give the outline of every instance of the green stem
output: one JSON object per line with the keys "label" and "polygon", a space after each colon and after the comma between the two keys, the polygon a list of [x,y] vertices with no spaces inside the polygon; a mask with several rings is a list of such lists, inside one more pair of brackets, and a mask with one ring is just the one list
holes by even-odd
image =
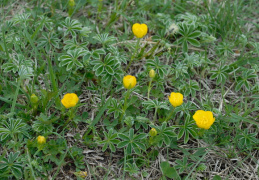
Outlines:
{"label": "green stem", "polygon": [[148,90],[148,97],[147,98],[149,99],[150,92],[151,88],[151,84],[153,79],[152,77],[149,83]]}
{"label": "green stem", "polygon": [[62,128],[64,128],[74,117],[75,112],[75,108],[71,108],[70,110],[69,108],[68,114],[69,118],[68,119],[65,123]]}
{"label": "green stem", "polygon": [[119,120],[119,123],[120,121],[123,126],[123,121],[122,120],[127,108],[127,99],[128,99],[130,94],[130,90],[127,90],[124,101],[124,105],[122,111],[123,109],[123,111]]}
{"label": "green stem", "polygon": [[137,54],[139,48],[140,42],[140,38],[138,38],[137,43],[137,45],[134,52],[128,65],[127,66],[125,71],[127,71],[131,65],[133,61]]}
{"label": "green stem", "polygon": [[166,121],[170,121],[169,120],[173,114],[175,109],[176,108],[174,108],[166,119],[165,121],[168,122]]}
{"label": "green stem", "polygon": [[26,148],[28,161],[29,163],[29,167],[31,171],[31,173],[33,177],[33,179],[37,179],[34,173],[33,167],[32,166],[31,159],[28,148]]}
{"label": "green stem", "polygon": [[[9,61],[9,54],[8,49],[6,43],[5,35],[5,31],[3,28],[2,35],[3,33],[3,38],[4,46],[7,58]],[[2,65],[2,61],[1,59],[1,63]]]}
{"label": "green stem", "polygon": [[11,113],[13,113],[15,108],[18,95],[22,81],[21,77],[20,79],[19,77],[17,88],[16,86],[16,90],[12,104],[11,111]]}
{"label": "green stem", "polygon": [[155,108],[154,119],[153,117],[155,123],[156,120],[157,112],[157,108]]}
{"label": "green stem", "polygon": [[42,150],[38,149],[33,156],[35,158],[37,154]]}
{"label": "green stem", "polygon": [[125,174],[126,170],[125,172],[126,165],[127,159],[126,161],[127,156],[127,152],[125,147],[124,149],[124,162],[123,167],[124,165],[123,170],[123,180],[125,180]]}

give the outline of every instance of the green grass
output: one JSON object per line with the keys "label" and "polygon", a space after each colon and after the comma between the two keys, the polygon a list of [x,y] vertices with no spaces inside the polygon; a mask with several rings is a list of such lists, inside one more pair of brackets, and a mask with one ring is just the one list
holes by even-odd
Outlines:
{"label": "green grass", "polygon": [[[25,1],[3,0],[0,5],[0,179],[63,179],[69,177],[73,179],[203,179],[258,179],[259,141],[258,137],[259,115],[258,57],[259,53],[258,34],[258,3],[254,0],[241,1],[235,0],[190,1],[174,0],[113,1],[75,0],[75,5],[68,1],[43,1],[29,0]],[[192,117],[197,110],[212,111],[215,121],[208,130],[199,128]],[[148,32],[142,39],[137,39],[131,29],[134,23],[145,23],[148,27]],[[75,93],[79,98],[79,102],[67,109],[61,101],[66,93]],[[178,92],[184,95],[183,104],[173,107],[169,101],[170,92]],[[135,76],[137,81],[136,87],[126,90],[122,82],[125,75]],[[37,142],[37,136],[44,136],[47,141],[43,144]],[[149,73],[152,68],[155,72],[155,77],[150,78]],[[33,93],[39,98],[35,102],[31,97]],[[149,133],[153,127],[158,133]]]}

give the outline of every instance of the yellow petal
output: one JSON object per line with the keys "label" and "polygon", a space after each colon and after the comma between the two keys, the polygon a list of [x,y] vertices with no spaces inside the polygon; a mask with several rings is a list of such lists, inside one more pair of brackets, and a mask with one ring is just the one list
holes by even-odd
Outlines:
{"label": "yellow petal", "polygon": [[74,93],[68,93],[67,94],[66,93],[61,101],[61,102],[66,108],[70,108],[76,106],[76,104],[77,104],[79,100],[78,96]]}
{"label": "yellow petal", "polygon": [[131,89],[135,87],[137,82],[136,79],[136,77],[129,75],[125,76],[124,76],[123,80],[123,84],[126,89]]}
{"label": "yellow petal", "polygon": [[143,24],[135,23],[132,27],[133,34],[138,38],[142,38],[143,37],[147,34],[148,28],[146,24]]}
{"label": "yellow petal", "polygon": [[169,97],[169,101],[172,105],[172,106],[176,107],[182,105],[183,103],[183,95],[180,93],[178,93],[172,92]]}

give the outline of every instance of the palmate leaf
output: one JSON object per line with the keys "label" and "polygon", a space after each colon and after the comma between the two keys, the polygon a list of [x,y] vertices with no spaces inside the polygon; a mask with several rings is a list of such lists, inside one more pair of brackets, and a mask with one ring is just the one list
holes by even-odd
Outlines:
{"label": "palmate leaf", "polygon": [[[3,71],[6,72],[13,71],[11,72],[16,73],[22,68],[20,67],[25,67],[32,68],[33,64],[33,61],[28,59],[24,59],[26,58],[21,54],[17,54],[19,55],[14,56],[14,58],[10,61],[4,64],[3,64],[1,68],[5,70]],[[30,69],[29,71],[31,71]]]}
{"label": "palmate leaf", "polygon": [[103,148],[102,149],[103,152],[109,147],[111,151],[111,152],[115,152],[116,150],[115,145],[113,144],[118,144],[119,142],[119,140],[115,138],[117,138],[117,133],[113,133],[113,129],[110,129],[108,133],[104,131],[105,140],[101,141],[100,144],[104,144]]}
{"label": "palmate leaf", "polygon": [[167,66],[162,64],[161,62],[160,64],[160,61],[157,56],[156,56],[153,61],[152,59],[147,60],[146,66],[148,66],[153,69],[157,72],[158,72],[159,77],[163,78],[165,75],[167,71],[167,69],[166,71]]}
{"label": "palmate leaf", "polygon": [[4,69],[4,72],[14,71],[12,72],[14,73],[18,71],[18,66],[16,64],[12,63],[6,63],[4,64],[3,64],[1,68]]}
{"label": "palmate leaf", "polygon": [[23,128],[25,128],[26,124],[21,121],[23,120],[19,119],[8,119],[10,120],[6,120],[3,124],[3,125],[0,126],[0,139],[1,141],[6,140],[4,139],[11,137],[9,138],[14,138],[14,135],[16,135],[20,133],[22,133]]}
{"label": "palmate leaf", "polygon": [[18,73],[20,77],[20,78],[24,79],[28,79],[33,76],[34,76],[33,73],[33,69],[30,67],[29,67],[22,65],[19,69]]}
{"label": "palmate leaf", "polygon": [[25,24],[26,26],[27,22],[32,21],[33,20],[28,18],[32,15],[28,13],[24,13],[22,14],[17,15],[11,20],[15,23],[13,24]]}
{"label": "palmate leaf", "polygon": [[80,44],[81,43],[77,42],[76,38],[73,38],[73,39],[65,41],[64,43],[66,44],[64,47],[65,50],[73,50],[81,48],[87,51],[88,51],[87,44],[88,46],[88,42],[84,42]]}
{"label": "palmate leaf", "polygon": [[80,48],[81,49],[69,50],[68,50],[66,55],[64,55],[60,56],[58,60],[60,61],[59,65],[60,67],[65,66],[67,66],[66,70],[68,71],[76,67],[77,68],[81,68],[85,66],[79,61],[80,56],[81,57],[84,56],[89,52],[85,50],[84,50]]}
{"label": "palmate leaf", "polygon": [[109,114],[114,113],[114,117],[115,119],[118,118],[121,113],[123,113],[123,111],[122,111],[120,103],[119,104],[117,100],[113,98],[111,101],[110,106],[108,106],[108,109],[107,114]]}
{"label": "palmate leaf", "polygon": [[112,36],[109,37],[109,34],[107,33],[103,34],[99,34],[93,37],[95,39],[101,43],[102,45],[106,45],[112,43],[114,41],[116,41],[116,38]]}
{"label": "palmate leaf", "polygon": [[150,125],[151,128],[155,128],[157,130],[158,134],[159,135],[155,136],[155,141],[159,142],[158,143],[158,146],[161,147],[162,147],[163,143],[164,143],[168,146],[170,145],[171,139],[172,138],[176,136],[176,135],[173,130],[175,129],[171,127],[167,127],[167,123],[165,122],[163,122],[161,126]]}
{"label": "palmate leaf", "polygon": [[51,33],[43,33],[42,37],[38,40],[38,47],[44,47],[47,53],[48,52],[49,52],[51,48],[56,48],[58,49],[59,47],[59,43],[60,39],[58,38],[57,37],[55,34]]}
{"label": "palmate leaf", "polygon": [[201,36],[201,32],[199,31],[195,31],[195,27],[194,24],[190,24],[182,23],[179,32],[182,36],[176,42],[176,44],[182,44],[183,52],[188,52],[188,43],[189,43],[194,46],[198,47],[200,46],[200,42],[195,38],[199,38]]}
{"label": "palmate leaf", "polygon": [[147,149],[146,148],[144,144],[140,142],[142,139],[146,138],[147,134],[143,133],[141,133],[137,135],[134,134],[134,129],[131,128],[129,131],[129,134],[118,134],[118,137],[123,140],[122,141],[118,143],[117,147],[120,148],[127,147],[126,150],[128,154],[131,154],[133,149],[138,155],[141,151],[141,149],[143,150]]}
{"label": "palmate leaf", "polygon": [[173,65],[173,72],[175,73],[175,77],[178,78],[183,77],[187,77],[189,76],[188,71],[188,69],[187,64],[186,64],[182,62],[178,61]]}
{"label": "palmate leaf", "polygon": [[237,83],[235,89],[237,91],[238,91],[243,87],[247,89],[247,90],[251,90],[250,89],[252,85],[253,84],[249,81],[253,81],[252,80],[257,78],[257,74],[256,74],[254,69],[248,69],[242,68],[242,75],[237,78]]}
{"label": "palmate leaf", "polygon": [[61,23],[61,24],[65,29],[64,36],[69,35],[67,34],[71,34],[74,38],[76,35],[76,31],[81,31],[82,29],[82,24],[77,20],[71,20],[71,18],[69,17],[67,17],[64,22]]}
{"label": "palmate leaf", "polygon": [[216,79],[216,83],[217,85],[220,84],[225,84],[226,80],[228,77],[228,72],[227,72],[229,68],[229,66],[220,64],[220,66],[216,69],[218,70],[212,70],[211,72],[212,74],[210,78],[212,79]]}
{"label": "palmate leaf", "polygon": [[43,120],[42,116],[46,116],[44,114],[41,114],[40,117],[36,118],[39,119],[41,119],[36,121],[35,121],[32,126],[32,127],[36,132],[43,133],[43,134],[48,132],[52,132],[52,131],[54,128],[52,124],[53,123],[47,123],[47,117],[46,118],[46,120]]}
{"label": "palmate leaf", "polygon": [[165,102],[160,102],[156,100],[148,100],[150,101],[146,101],[141,104],[148,106],[147,107],[147,109],[157,108],[158,109],[165,109],[169,110],[170,109],[166,104]]}
{"label": "palmate leaf", "polygon": [[197,81],[193,80],[189,81],[188,83],[184,82],[183,83],[180,87],[180,92],[182,91],[184,92],[184,96],[185,96],[187,97],[190,93],[192,97],[195,97],[196,95],[196,91],[197,93],[200,89],[199,84]]}
{"label": "palmate leaf", "polygon": [[9,171],[10,170],[14,176],[18,179],[20,179],[22,176],[22,163],[18,161],[20,152],[16,152],[16,153],[11,152],[8,156],[7,158],[3,158],[2,162],[0,164],[0,170],[2,169],[6,169],[6,171]]}
{"label": "palmate leaf", "polygon": [[190,135],[195,138],[197,137],[197,131],[194,125],[194,121],[190,119],[190,115],[188,115],[185,120],[184,125],[181,125],[177,128],[179,128],[179,132],[177,137],[178,141],[180,139],[184,136],[184,144],[185,144],[189,141],[189,137]]}

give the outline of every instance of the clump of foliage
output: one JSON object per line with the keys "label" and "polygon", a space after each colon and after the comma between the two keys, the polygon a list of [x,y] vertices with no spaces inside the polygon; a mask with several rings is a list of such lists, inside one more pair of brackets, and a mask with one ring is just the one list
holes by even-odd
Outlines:
{"label": "clump of foliage", "polygon": [[[256,177],[259,173],[258,169],[244,169],[243,164],[250,163],[249,167],[258,168],[258,129],[259,125],[258,114],[259,109],[258,62],[259,48],[255,32],[257,27],[253,20],[253,12],[256,8],[256,0],[244,1],[186,1],[178,0],[170,1],[154,0],[132,1],[97,1],[93,0],[83,1],[72,0],[64,1],[8,1],[0,1],[0,156],[0,179],[39,179],[72,177],[76,179],[84,179],[90,176],[94,178],[141,179],[194,179],[202,177],[209,179],[241,178],[237,168],[242,168],[243,178]],[[220,172],[225,167],[213,167],[210,157],[224,159],[223,165],[232,167],[221,176],[215,176],[214,171]],[[248,24],[246,19],[253,21]],[[17,5],[15,9],[13,3]]]}

